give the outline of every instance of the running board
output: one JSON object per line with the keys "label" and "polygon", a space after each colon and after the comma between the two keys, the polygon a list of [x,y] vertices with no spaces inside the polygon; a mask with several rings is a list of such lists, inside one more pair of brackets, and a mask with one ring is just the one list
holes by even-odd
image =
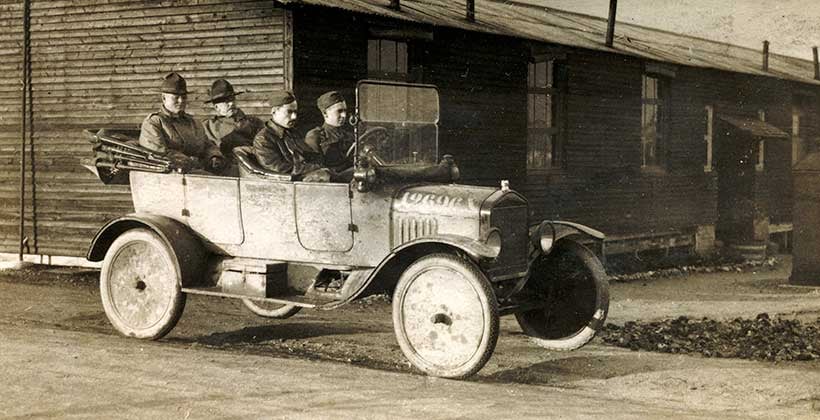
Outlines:
{"label": "running board", "polygon": [[263,302],[292,305],[307,308],[313,308],[326,303],[326,301],[314,300],[302,295],[289,296],[283,299],[275,298],[267,298],[256,296],[250,296],[241,294],[224,292],[220,287],[196,288],[184,288],[180,289],[185,293],[219,297],[246,299]]}

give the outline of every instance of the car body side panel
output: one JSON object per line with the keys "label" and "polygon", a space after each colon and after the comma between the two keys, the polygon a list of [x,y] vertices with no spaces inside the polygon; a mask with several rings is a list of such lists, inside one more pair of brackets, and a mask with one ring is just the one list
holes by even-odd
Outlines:
{"label": "car body side panel", "polygon": [[391,251],[390,232],[390,220],[392,199],[394,188],[382,186],[366,193],[353,190],[353,196],[351,200],[351,207],[353,222],[356,231],[353,249],[349,253],[348,258],[358,266],[373,267],[377,266]]}
{"label": "car body side panel", "polygon": [[135,171],[131,171],[129,175],[133,204],[136,213],[148,213],[162,215],[188,224],[183,212],[185,205],[185,194],[184,175],[175,173],[163,174]]}

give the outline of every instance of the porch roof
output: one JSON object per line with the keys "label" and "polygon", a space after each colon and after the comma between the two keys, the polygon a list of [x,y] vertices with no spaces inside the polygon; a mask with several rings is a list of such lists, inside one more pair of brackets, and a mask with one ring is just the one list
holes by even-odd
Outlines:
{"label": "porch roof", "polygon": [[725,115],[717,114],[719,119],[744,132],[756,138],[781,139],[788,139],[790,138],[789,134],[770,124],[757,118],[743,116]]}
{"label": "porch roof", "polygon": [[470,22],[465,19],[466,0],[401,0],[400,11],[389,8],[390,0],[279,0],[280,3],[296,5],[301,4],[328,7],[437,26],[450,27],[589,49],[629,55],[662,62],[776,78],[820,85],[820,81],[814,79],[813,62],[792,57],[769,53],[768,71],[762,71],[762,51],[622,22],[616,23],[613,49],[605,46],[607,19],[550,8],[540,5],[538,0],[475,0],[475,22]]}

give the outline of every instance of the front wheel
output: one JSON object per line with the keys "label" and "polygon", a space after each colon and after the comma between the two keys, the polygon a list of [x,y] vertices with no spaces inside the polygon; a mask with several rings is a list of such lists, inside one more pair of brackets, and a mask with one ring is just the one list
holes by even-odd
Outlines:
{"label": "front wheel", "polygon": [[421,258],[409,266],[399,279],[393,298],[393,321],[397,340],[403,352],[412,364],[429,375],[448,378],[465,378],[479,371],[491,357],[497,341],[499,329],[498,304],[489,282],[484,274],[471,262],[450,254],[433,254]]}
{"label": "front wheel", "polygon": [[262,317],[274,319],[285,319],[293,316],[301,310],[300,306],[268,302],[264,301],[257,301],[249,299],[242,299],[243,304],[252,312],[257,315]]}
{"label": "front wheel", "polygon": [[522,301],[532,303],[539,308],[516,313],[516,318],[524,333],[528,335],[536,345],[552,350],[573,350],[579,348],[589,342],[603,325],[607,315],[609,303],[609,288],[607,276],[601,262],[589,249],[573,241],[565,241],[558,244],[554,250],[534,263],[531,276],[521,293]]}
{"label": "front wheel", "polygon": [[181,290],[181,278],[177,264],[176,253],[155,233],[146,229],[133,229],[124,233],[115,240],[107,252],[101,269],[100,286],[102,305],[111,324],[123,335],[144,339],[156,340],[167,334],[177,323],[185,306],[186,296]]}

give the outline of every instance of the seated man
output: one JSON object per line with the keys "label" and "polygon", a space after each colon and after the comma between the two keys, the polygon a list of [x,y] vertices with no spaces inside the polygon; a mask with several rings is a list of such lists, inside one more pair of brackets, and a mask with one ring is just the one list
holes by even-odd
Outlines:
{"label": "seated man", "polygon": [[159,111],[151,114],[143,121],[140,132],[139,145],[169,159],[179,168],[186,172],[199,169],[204,169],[217,174],[224,167],[224,159],[217,146],[207,139],[203,126],[191,116],[184,112],[187,106],[187,83],[178,73],[170,73],[164,78],[160,88],[162,105]]}
{"label": "seated man", "polygon": [[264,128],[264,122],[255,116],[245,114],[237,105],[235,97],[243,92],[235,92],[233,87],[227,80],[219,79],[213,83],[209,92],[210,99],[204,103],[211,103],[217,115],[203,121],[205,132],[209,140],[216,144],[226,160],[226,175],[236,176],[236,169],[233,163],[233,148],[239,146],[252,146],[255,135]]}
{"label": "seated man", "polygon": [[347,108],[346,101],[339,92],[331,91],[320,96],[317,100],[317,106],[324,118],[324,124],[309,131],[306,136],[305,141],[312,149],[323,154],[323,162],[326,167],[338,173],[345,171],[353,166],[353,154],[351,148],[355,142],[353,134],[344,128],[347,116]]}
{"label": "seated man", "polygon": [[295,97],[291,91],[274,91],[271,97],[271,119],[265,124],[265,128],[255,135],[253,145],[254,153],[261,167],[275,173],[291,175],[293,180],[316,181],[328,181],[331,172],[321,166],[321,156],[301,141],[297,140],[291,130],[296,125],[298,105]]}

